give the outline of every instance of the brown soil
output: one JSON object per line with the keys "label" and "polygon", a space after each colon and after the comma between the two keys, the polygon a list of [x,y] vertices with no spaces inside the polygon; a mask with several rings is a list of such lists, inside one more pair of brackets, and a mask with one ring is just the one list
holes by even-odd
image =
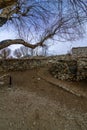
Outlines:
{"label": "brown soil", "polygon": [[[9,72],[12,78],[12,86],[6,85],[2,87],[0,87],[0,130],[87,130],[87,97],[85,96],[78,96],[76,93],[80,92],[78,91],[74,94],[61,87],[58,87],[63,83],[67,88],[70,84],[72,88],[76,88],[76,90],[80,89],[83,93],[87,94],[87,81],[83,82],[76,83],[70,82],[60,82],[57,79],[55,80],[44,70],[41,68],[39,69],[34,69],[26,71]],[[83,89],[80,88],[83,87]],[[58,85],[59,82],[59,86]]]}

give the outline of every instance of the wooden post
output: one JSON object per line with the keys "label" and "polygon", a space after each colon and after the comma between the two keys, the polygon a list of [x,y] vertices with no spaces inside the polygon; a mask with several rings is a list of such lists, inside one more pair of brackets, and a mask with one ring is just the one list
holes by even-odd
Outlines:
{"label": "wooden post", "polygon": [[9,76],[9,85],[11,88],[12,84],[12,78],[13,77]]}

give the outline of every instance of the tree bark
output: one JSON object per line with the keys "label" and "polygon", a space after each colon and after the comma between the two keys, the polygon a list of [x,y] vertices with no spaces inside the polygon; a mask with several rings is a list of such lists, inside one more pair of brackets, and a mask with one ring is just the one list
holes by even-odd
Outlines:
{"label": "tree bark", "polygon": [[0,0],[0,9],[2,9],[12,5],[16,2],[18,1],[16,0]]}
{"label": "tree bark", "polygon": [[34,49],[39,46],[43,46],[43,42],[39,42],[35,44],[32,44],[28,43],[21,39],[16,39],[12,40],[4,40],[0,42],[0,50],[7,47],[11,45],[17,44],[21,44],[27,47]]}

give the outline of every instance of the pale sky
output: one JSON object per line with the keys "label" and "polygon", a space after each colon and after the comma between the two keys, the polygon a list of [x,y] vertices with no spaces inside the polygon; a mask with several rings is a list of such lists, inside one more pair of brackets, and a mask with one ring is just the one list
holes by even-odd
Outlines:
{"label": "pale sky", "polygon": [[[54,45],[52,41],[52,44],[49,48],[49,54],[54,54],[55,55],[60,54],[64,54],[68,52],[69,52],[72,47],[76,47],[87,46],[87,35],[86,37],[87,33],[85,36],[85,38],[72,42],[62,42],[54,41]],[[9,27],[6,27],[6,25],[2,26],[4,27],[0,27],[0,41],[8,39],[14,39],[18,38],[17,32],[14,32],[14,27],[13,29],[11,24]],[[9,47],[13,50],[15,50],[15,49],[20,47],[20,45],[13,45]],[[49,9],[54,9],[54,4],[53,4],[49,7],[52,7]],[[87,31],[87,26],[86,29]],[[36,0],[38,1],[40,0]],[[23,31],[24,33],[24,30]]]}
{"label": "pale sky", "polygon": [[[68,52],[69,52],[72,47],[76,47],[87,46],[87,37],[84,38],[77,41],[71,42],[61,42],[55,41],[55,44],[52,44],[49,48],[49,54],[56,55],[60,54],[64,54]],[[7,39],[13,39],[17,38],[17,35],[12,28],[8,29],[4,28],[0,28],[0,41]],[[14,45],[10,46],[11,49],[14,50],[20,47],[20,45]]]}

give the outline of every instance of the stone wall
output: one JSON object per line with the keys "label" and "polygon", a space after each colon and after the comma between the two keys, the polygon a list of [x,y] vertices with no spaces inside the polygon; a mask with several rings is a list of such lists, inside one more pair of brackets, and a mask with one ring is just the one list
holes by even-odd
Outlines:
{"label": "stone wall", "polygon": [[87,61],[86,57],[82,58],[74,58],[71,56],[69,56],[65,55],[67,56],[62,55],[62,56],[40,57],[33,58],[27,59],[14,59],[0,60],[0,72],[5,71],[16,71],[21,70],[21,71],[30,69],[38,67],[48,67],[48,69],[52,75],[56,78],[63,80],[78,80],[87,79]]}
{"label": "stone wall", "polygon": [[40,59],[38,58],[39,59],[32,58],[30,59],[5,59],[7,60],[1,59],[0,62],[0,71],[12,71],[21,70],[25,70],[35,68],[41,66],[43,66],[45,63],[45,58]]}
{"label": "stone wall", "polygon": [[77,66],[78,70],[77,73],[77,80],[79,80],[86,79],[87,81],[87,58],[78,58],[77,62]]}
{"label": "stone wall", "polygon": [[72,48],[72,56],[77,57],[87,57],[87,47],[79,47],[75,48]]}
{"label": "stone wall", "polygon": [[49,69],[50,73],[56,78],[60,79],[61,80],[76,80],[77,76],[77,62],[74,60],[69,60],[71,61],[67,60],[66,61],[64,60],[60,60],[56,62],[52,64],[52,65]]}
{"label": "stone wall", "polygon": [[59,60],[66,60],[70,58],[64,55],[60,55],[62,56],[58,56],[44,57],[36,57],[25,59],[0,59],[0,71],[7,71],[12,70],[10,71],[20,70],[24,70],[31,69],[37,67],[39,67],[52,64],[53,63],[58,61]]}

